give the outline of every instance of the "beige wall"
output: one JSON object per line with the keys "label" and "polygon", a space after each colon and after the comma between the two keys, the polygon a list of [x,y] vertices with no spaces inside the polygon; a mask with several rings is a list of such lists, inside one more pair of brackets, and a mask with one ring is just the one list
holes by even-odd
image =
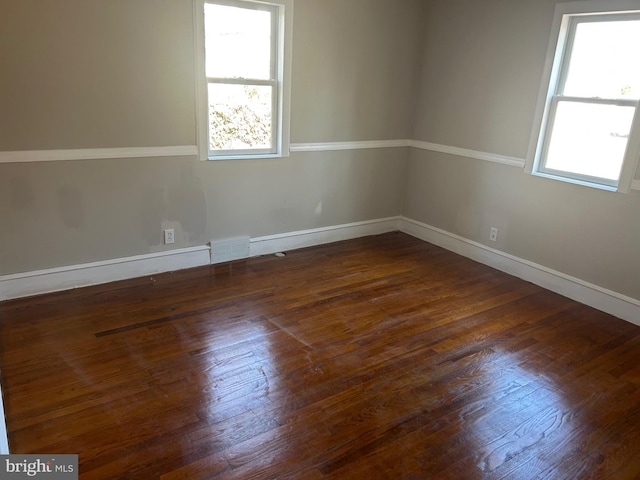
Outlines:
{"label": "beige wall", "polygon": [[162,228],[176,228],[176,247],[202,245],[211,240],[241,235],[259,236],[398,215],[400,211],[406,151],[401,149],[322,153],[300,153],[286,159],[202,162],[177,158],[64,162],[0,165],[0,216],[7,234],[3,236],[0,260],[4,274],[122,257],[168,249],[162,243]]}
{"label": "beige wall", "polygon": [[[640,238],[640,192],[618,194],[549,180],[524,174],[521,169],[472,159],[455,157],[444,154],[417,150],[412,152],[408,167],[408,183],[405,200],[404,215],[411,218],[603,287],[640,299],[640,256],[639,252]],[[488,241],[491,226],[499,229],[498,242]]]}
{"label": "beige wall", "polygon": [[429,0],[424,31],[424,52],[421,69],[421,81],[414,126],[414,138],[435,143],[524,158],[527,152],[533,117],[548,41],[554,6],[554,0]]}
{"label": "beige wall", "polygon": [[[408,167],[408,181],[403,212],[406,216],[640,300],[640,253],[640,192],[617,194],[527,175],[519,168],[431,152],[412,150]],[[429,2],[419,99],[413,138],[436,143],[522,158],[526,156],[554,8],[553,0],[454,0],[434,0]],[[489,228],[499,227],[498,243],[489,242]]]}
{"label": "beige wall", "polygon": [[294,81],[292,95],[292,141],[300,142],[404,139],[411,138],[419,58],[423,25],[423,0],[296,0],[295,9],[294,52]]}
{"label": "beige wall", "polygon": [[[398,215],[404,215],[601,286],[639,299],[640,193],[616,194],[530,176],[520,168],[409,148],[295,154],[279,160],[202,162],[183,158],[124,159],[0,165],[0,215],[4,231],[0,239],[0,275],[162,251],[162,228],[176,228],[176,248],[203,244],[211,240],[240,235],[260,236]],[[521,158],[526,155],[555,2],[551,0],[295,0],[292,102],[292,143],[408,138]],[[0,0],[0,149],[77,148],[192,144],[195,138],[191,0]],[[498,243],[487,240],[491,225],[500,229]]]}
{"label": "beige wall", "polygon": [[[5,234],[0,238],[0,275],[162,251],[162,228],[176,228],[176,248],[205,244],[209,241],[239,235],[259,236],[386,217],[400,214],[408,148],[292,154],[288,159],[200,162],[192,159],[164,158],[67,161],[46,163],[0,164],[0,216]],[[0,106],[0,150],[178,145],[195,143],[192,10],[189,0],[0,0]],[[318,142],[410,137],[420,47],[419,0],[295,0],[291,142]]]}
{"label": "beige wall", "polygon": [[187,0],[0,0],[0,106],[0,151],[141,146],[192,145],[195,141],[195,129],[192,7]]}

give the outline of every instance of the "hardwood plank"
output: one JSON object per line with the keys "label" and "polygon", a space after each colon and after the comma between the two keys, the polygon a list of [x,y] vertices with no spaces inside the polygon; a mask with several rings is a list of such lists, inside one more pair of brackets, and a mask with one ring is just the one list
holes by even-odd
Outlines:
{"label": "hardwood plank", "polygon": [[269,256],[0,303],[0,361],[10,446],[15,453],[79,453],[81,479],[150,479],[347,478],[556,479],[560,478],[631,479],[640,477],[640,328],[404,234],[393,233],[293,251],[281,258]]}

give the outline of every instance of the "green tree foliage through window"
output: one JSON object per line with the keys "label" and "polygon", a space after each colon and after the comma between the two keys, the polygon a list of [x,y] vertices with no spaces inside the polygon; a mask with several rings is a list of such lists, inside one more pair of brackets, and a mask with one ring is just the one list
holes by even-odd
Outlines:
{"label": "green tree foliage through window", "polygon": [[223,150],[258,148],[268,148],[271,143],[272,127],[271,102],[270,91],[262,92],[252,86],[242,86],[243,90],[240,101],[212,103],[209,111],[210,133],[210,145],[212,149]]}

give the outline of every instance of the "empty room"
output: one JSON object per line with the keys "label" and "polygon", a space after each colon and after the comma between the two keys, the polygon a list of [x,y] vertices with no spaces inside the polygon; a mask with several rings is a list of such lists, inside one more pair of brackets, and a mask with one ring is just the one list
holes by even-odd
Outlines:
{"label": "empty room", "polygon": [[640,0],[0,0],[0,478],[131,479],[640,479],[640,167]]}

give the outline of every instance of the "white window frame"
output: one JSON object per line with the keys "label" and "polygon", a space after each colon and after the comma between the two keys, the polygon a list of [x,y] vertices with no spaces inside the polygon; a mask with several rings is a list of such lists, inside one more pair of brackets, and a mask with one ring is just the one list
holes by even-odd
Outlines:
{"label": "white window frame", "polygon": [[[263,158],[276,158],[289,156],[290,132],[291,66],[293,14],[293,0],[194,0],[195,55],[196,75],[196,115],[198,156],[200,160],[256,159]],[[274,28],[277,33],[272,40],[272,55],[275,54],[271,80],[207,78],[205,60],[205,32],[204,11],[205,3],[274,11],[276,15]],[[275,93],[272,97],[273,105],[272,141],[273,149],[226,150],[213,152],[209,151],[209,124],[208,83],[220,83],[248,85],[271,85]]]}
{"label": "white window frame", "polygon": [[[577,20],[599,21],[596,16],[603,15],[602,20],[613,19],[612,15],[640,14],[640,0],[595,0],[557,4],[551,31],[546,64],[544,70],[525,169],[530,174],[610,191],[629,192],[633,182],[640,154],[640,104],[639,100],[586,98],[565,96],[561,94],[568,67],[568,56],[572,48],[571,44]],[[611,105],[631,106],[635,108],[635,112],[619,179],[615,181],[568,172],[558,172],[544,166],[544,158],[552,128],[556,106],[560,100]]]}

